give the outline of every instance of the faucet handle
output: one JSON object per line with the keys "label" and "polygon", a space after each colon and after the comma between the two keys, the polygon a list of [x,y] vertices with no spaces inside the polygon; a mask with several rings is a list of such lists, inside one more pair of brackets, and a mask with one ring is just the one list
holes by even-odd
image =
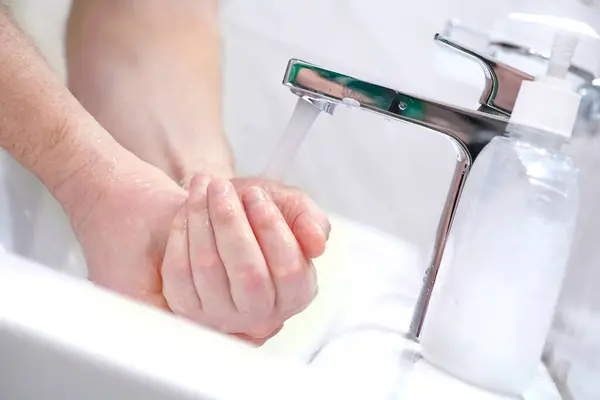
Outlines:
{"label": "faucet handle", "polygon": [[486,79],[485,87],[480,98],[481,111],[498,114],[506,116],[510,116],[513,110],[521,85],[523,81],[531,81],[536,78],[520,70],[503,63],[486,54],[477,51],[460,44],[445,36],[440,34],[436,34],[434,40],[443,45],[447,46],[463,55],[476,61],[482,66]]}

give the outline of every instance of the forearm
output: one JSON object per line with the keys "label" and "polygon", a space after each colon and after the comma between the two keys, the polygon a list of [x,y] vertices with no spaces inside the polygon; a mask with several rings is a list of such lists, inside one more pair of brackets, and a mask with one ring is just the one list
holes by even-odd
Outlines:
{"label": "forearm", "polygon": [[[76,101],[54,75],[34,47],[11,21],[3,8],[0,14],[0,146],[6,149],[18,162],[38,176],[41,181],[50,189],[60,202],[67,207],[76,198],[81,202],[83,196],[95,197],[100,190],[101,182],[104,178],[102,170],[93,168],[94,165],[106,162],[104,155],[116,145],[110,136],[104,132]],[[86,173],[90,175],[87,185],[71,185]]]}
{"label": "forearm", "polygon": [[233,159],[222,127],[220,38],[218,20],[218,0],[181,0],[175,1],[153,0],[74,0],[68,27],[67,50],[70,88],[86,108],[119,142],[143,159],[161,168],[177,181],[195,172],[203,171],[227,177],[233,174]]}

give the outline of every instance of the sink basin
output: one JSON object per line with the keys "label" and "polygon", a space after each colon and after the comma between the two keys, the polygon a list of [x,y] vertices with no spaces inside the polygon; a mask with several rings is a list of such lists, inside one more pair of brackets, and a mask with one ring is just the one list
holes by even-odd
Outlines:
{"label": "sink basin", "polygon": [[[66,216],[58,202],[54,199],[36,177],[13,160],[4,150],[0,148],[0,222],[0,248],[18,254],[42,264],[67,273],[81,277],[87,276],[84,259]],[[52,245],[48,245],[50,237]]]}
{"label": "sink basin", "polygon": [[240,342],[204,329],[162,312],[105,291],[85,281],[68,276],[5,253],[0,261],[0,393],[2,398],[21,399],[57,398],[64,399],[245,399],[249,398],[272,399],[333,399],[341,392],[336,387],[334,395],[323,379],[301,363],[270,356]]}
{"label": "sink basin", "polygon": [[[104,290],[87,281],[72,277],[7,253],[0,254],[0,393],[3,398],[120,399],[142,398],[149,399],[333,399],[444,399],[448,395],[467,400],[498,400],[502,399],[462,383],[427,365],[418,355],[418,346],[404,337],[416,296],[420,274],[415,251],[406,243],[334,217],[330,249],[316,264],[322,281],[320,295],[307,311],[290,320],[280,335],[262,348],[258,349]],[[561,399],[541,366],[540,378],[525,400]]]}
{"label": "sink basin", "polygon": [[[88,399],[267,399],[325,399],[418,400],[456,398],[467,400],[498,400],[502,399],[464,384],[430,366],[419,357],[418,345],[404,337],[422,280],[423,264],[416,248],[407,242],[337,216],[331,216],[333,229],[326,254],[315,261],[320,281],[319,296],[306,311],[289,320],[280,334],[259,349],[99,288],[84,279],[85,269],[72,234],[58,208],[34,179],[0,154],[0,221],[10,221],[0,226],[0,398],[21,399],[59,398],[63,400]],[[539,377],[524,400],[561,399],[544,369],[541,365]],[[45,249],[48,235],[60,231],[60,240],[53,240],[52,249]]]}
{"label": "sink basin", "polygon": [[[202,328],[166,313],[143,305],[97,287],[90,282],[51,269],[7,252],[0,253],[0,394],[2,398],[37,399],[47,397],[65,399],[127,399],[136,398],[157,399],[305,399],[360,398],[349,385],[337,385],[336,373],[326,368],[331,357],[320,357],[324,350],[346,329],[377,322],[377,317],[368,321],[347,309],[361,310],[354,297],[350,298],[354,283],[348,279],[359,273],[367,260],[384,264],[410,262],[411,268],[417,252],[407,251],[413,247],[368,229],[334,217],[330,250],[316,262],[322,283],[319,297],[305,312],[290,320],[278,336],[260,349]],[[365,282],[365,296],[370,297],[380,277],[373,273],[374,280]],[[349,268],[348,246],[356,249],[354,256],[356,268]],[[365,301],[361,311],[365,317],[371,303]],[[366,249],[374,250],[380,255],[373,257]],[[353,270],[352,275],[341,274]]]}

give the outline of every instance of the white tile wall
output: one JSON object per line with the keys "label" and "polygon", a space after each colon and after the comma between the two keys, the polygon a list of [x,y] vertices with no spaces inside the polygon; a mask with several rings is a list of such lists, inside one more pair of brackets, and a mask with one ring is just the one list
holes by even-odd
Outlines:
{"label": "white tile wall", "polygon": [[[418,2],[375,0],[303,1],[277,0],[265,1],[229,0],[224,8],[226,69],[225,96],[226,126],[231,137],[241,171],[258,174],[271,153],[296,101],[280,84],[287,60],[296,57],[403,90],[442,100],[469,104],[478,94],[436,74],[433,37],[449,17],[461,17],[476,25],[486,27],[508,2],[492,10],[481,2],[471,0],[457,1],[426,0]],[[304,144],[287,179],[309,191],[324,207],[416,242],[425,253],[432,240],[454,162],[452,147],[444,140],[423,129],[397,123],[388,123],[376,117],[339,110],[333,118],[322,116]]]}
{"label": "white tile wall", "polygon": [[[223,0],[222,8],[224,39],[225,77],[224,88],[225,122],[242,174],[260,173],[273,149],[292,109],[295,98],[279,84],[288,58],[297,57],[364,78],[390,85],[398,89],[448,101],[467,102],[477,95],[435,74],[433,36],[449,17],[460,17],[483,28],[511,2],[504,0],[491,7],[479,0],[427,0],[415,1],[363,0]],[[304,188],[326,208],[416,242],[425,253],[432,240],[453,163],[452,147],[444,140],[422,129],[396,123],[390,124],[370,116],[341,112],[333,118],[321,117],[299,154],[288,181]],[[62,39],[69,0],[12,0],[15,16],[36,40],[57,73],[64,75]]]}

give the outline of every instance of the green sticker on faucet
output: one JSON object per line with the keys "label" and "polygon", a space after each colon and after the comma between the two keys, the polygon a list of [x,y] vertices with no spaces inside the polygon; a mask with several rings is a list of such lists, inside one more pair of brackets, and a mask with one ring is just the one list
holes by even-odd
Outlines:
{"label": "green sticker on faucet", "polygon": [[367,82],[342,74],[306,63],[295,61],[289,66],[285,83],[292,86],[326,96],[345,103],[350,104],[349,100],[360,103],[361,107],[368,108],[372,107],[380,110],[386,110],[391,113],[412,118],[419,118],[423,113],[423,105],[421,101],[410,96],[388,88]]}

